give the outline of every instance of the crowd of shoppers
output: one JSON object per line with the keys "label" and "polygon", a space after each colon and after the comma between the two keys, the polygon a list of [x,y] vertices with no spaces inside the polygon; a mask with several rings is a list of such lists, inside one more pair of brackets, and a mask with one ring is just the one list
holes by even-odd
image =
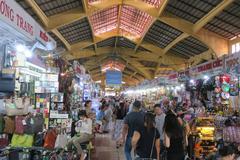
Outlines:
{"label": "crowd of shoppers", "polygon": [[[92,127],[95,123],[95,131],[99,133],[112,133],[112,138],[116,143],[117,148],[124,146],[125,160],[141,160],[145,159],[154,160],[184,160],[189,158],[188,155],[190,149],[188,143],[190,132],[190,125],[186,119],[185,114],[193,113],[199,115],[201,115],[204,111],[204,107],[199,103],[190,105],[186,102],[180,104],[176,98],[170,99],[163,99],[161,102],[154,105],[152,110],[146,109],[144,103],[137,100],[131,101],[124,98],[117,98],[113,97],[101,100],[101,105],[98,112],[94,118],[91,108],[91,101],[86,102],[80,117],[80,121],[76,122],[75,127],[76,134],[71,140],[68,145],[69,147],[72,143],[77,148],[78,152],[83,160],[85,155],[79,144],[86,141],[89,141],[92,134]],[[233,150],[228,147],[224,147],[219,150],[217,157],[212,160],[234,160],[235,155]],[[79,124],[81,125],[81,129],[79,129]],[[80,134],[83,136],[75,136]]]}

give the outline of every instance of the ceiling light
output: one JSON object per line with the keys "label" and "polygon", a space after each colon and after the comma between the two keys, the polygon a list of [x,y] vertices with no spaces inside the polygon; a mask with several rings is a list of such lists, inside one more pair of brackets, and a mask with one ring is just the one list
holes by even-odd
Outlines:
{"label": "ceiling light", "polygon": [[190,83],[194,84],[196,82],[192,79],[191,78]]}
{"label": "ceiling light", "polygon": [[209,76],[205,75],[204,74],[204,78],[203,76],[204,80],[208,80],[209,78]]}
{"label": "ceiling light", "polygon": [[25,51],[26,47],[25,46],[21,44],[17,44],[16,46],[16,50],[17,52],[21,52],[21,53]]}
{"label": "ceiling light", "polygon": [[30,50],[26,49],[24,52],[25,56],[28,58],[30,58],[32,56],[32,52]]}

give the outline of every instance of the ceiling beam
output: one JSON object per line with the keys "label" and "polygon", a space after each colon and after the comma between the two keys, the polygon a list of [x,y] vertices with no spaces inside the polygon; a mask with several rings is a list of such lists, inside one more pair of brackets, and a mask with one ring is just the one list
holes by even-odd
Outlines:
{"label": "ceiling beam", "polygon": [[210,60],[217,57],[214,56],[214,52],[210,49],[209,50],[193,57],[192,57],[188,60],[188,64],[191,64],[189,65],[194,66],[198,64],[203,60]]}
{"label": "ceiling beam", "polygon": [[158,16],[161,16],[163,13],[169,1],[170,0],[163,0],[159,10]]}
{"label": "ceiling beam", "polygon": [[124,4],[132,6],[144,12],[145,12],[154,17],[158,17],[159,15],[159,10],[154,6],[146,3],[142,1],[137,1],[136,3],[136,0],[124,0],[123,4],[124,2]]}
{"label": "ceiling beam", "polygon": [[164,48],[163,53],[162,57],[164,54],[165,54],[176,44],[189,36],[187,33],[183,33],[179,36]]}
{"label": "ceiling beam", "polygon": [[[137,43],[134,49],[135,53],[139,47],[144,39],[144,38],[146,35],[148,31],[155,22],[156,22],[157,18],[155,17],[159,17],[163,12],[168,2],[168,0],[164,0],[158,10],[158,14],[157,12],[156,16],[154,16],[152,21],[150,25],[146,28],[141,38]],[[154,9],[156,9],[155,7]]]}
{"label": "ceiling beam", "polygon": [[56,29],[52,30],[52,31],[63,43],[67,49],[67,50],[71,50],[71,46],[67,41],[57,29]]}
{"label": "ceiling beam", "polygon": [[[90,25],[91,32],[93,39],[94,45],[93,43],[95,53],[97,54],[97,46],[95,42],[96,42],[96,39],[93,28],[92,26],[93,26],[90,20],[89,13],[87,16],[88,21]],[[86,0],[82,0],[83,6],[85,13],[88,13],[88,1]]]}
{"label": "ceiling beam", "polygon": [[57,29],[63,26],[70,24],[74,22],[82,19],[86,17],[87,17],[87,15],[84,10],[83,10],[80,8],[76,8],[63,12],[53,15],[49,17],[48,16],[49,22],[49,23],[46,27],[47,30],[50,31],[54,29]]}
{"label": "ceiling beam", "polygon": [[30,8],[34,9],[33,10],[36,14],[43,24],[44,26],[48,26],[49,22],[49,19],[48,18],[38,5],[34,0],[26,0],[26,2],[30,7]]}
{"label": "ceiling beam", "polygon": [[220,3],[214,8],[209,12],[202,18],[194,24],[193,28],[193,32],[195,33],[197,32],[210,21],[216,16],[220,13],[228,6],[233,2],[235,1],[233,0],[224,0]]}
{"label": "ceiling beam", "polygon": [[135,69],[139,71],[138,72],[142,73],[145,77],[147,79],[152,79],[152,76],[148,70],[142,68],[140,67],[144,67],[141,63],[135,60],[132,60],[128,58],[130,57],[123,56],[121,55],[122,58],[128,61],[129,65],[130,64],[135,68],[137,68]]}
{"label": "ceiling beam", "polygon": [[183,33],[179,36],[169,44],[163,49],[162,55],[161,55],[157,58],[159,59],[156,66],[154,73],[154,77],[155,77],[158,71],[158,69],[162,61],[161,58],[163,56],[176,44],[189,36],[187,33]]}
{"label": "ceiling beam", "polygon": [[[34,0],[26,0],[26,1],[28,4],[33,10],[40,19],[45,27],[48,28],[50,20],[49,19],[46,15],[41,9],[38,5]],[[71,48],[70,44],[66,41],[66,40],[57,29],[53,29],[55,30],[52,30],[55,35],[61,40],[68,50],[72,49]]]}

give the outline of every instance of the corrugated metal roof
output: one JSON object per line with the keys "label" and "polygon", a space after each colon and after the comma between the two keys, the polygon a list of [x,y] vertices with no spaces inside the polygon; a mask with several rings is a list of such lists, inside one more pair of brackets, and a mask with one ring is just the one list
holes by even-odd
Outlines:
{"label": "corrugated metal roof", "polygon": [[222,36],[226,38],[230,39],[236,36],[240,35],[240,0],[235,0],[231,5],[226,8],[223,12],[218,15],[208,23],[203,27]]}
{"label": "corrugated metal roof", "polygon": [[42,10],[47,16],[51,16],[62,12],[67,11],[74,8],[78,8],[78,7],[82,9],[82,1],[80,0],[35,0],[36,2]]}
{"label": "corrugated metal roof", "polygon": [[31,16],[37,21],[40,22],[40,19],[39,18],[35,13],[31,7],[29,7],[29,6],[26,2],[25,0],[16,0],[17,4],[18,2],[20,6]]}
{"label": "corrugated metal roof", "polygon": [[118,37],[117,47],[131,48],[134,49],[136,45],[136,44],[129,40],[123,37]]}
{"label": "corrugated metal roof", "polygon": [[191,36],[179,42],[170,49],[170,52],[178,54],[186,58],[190,58],[189,57],[197,55],[204,52],[208,50],[208,47],[204,44],[195,38]]}
{"label": "corrugated metal roof", "polygon": [[151,27],[147,33],[144,39],[144,41],[146,41],[155,45],[156,45],[161,48],[164,48],[179,36],[179,35],[183,33],[177,29],[174,28],[162,22],[158,21],[156,21]]}
{"label": "corrugated metal roof", "polygon": [[92,42],[92,33],[91,28],[87,19],[88,18],[84,18],[82,19],[72,23],[59,28],[59,31],[67,41],[71,44],[82,41],[87,40],[91,40]]}
{"label": "corrugated metal roof", "polygon": [[97,43],[97,47],[114,47],[115,45],[115,37],[110,37],[112,38],[109,38],[100,42]]}
{"label": "corrugated metal roof", "polygon": [[210,11],[220,3],[223,1],[221,0],[169,0],[167,5],[165,11],[170,13],[174,15],[184,19],[193,23],[195,23],[203,17]]}

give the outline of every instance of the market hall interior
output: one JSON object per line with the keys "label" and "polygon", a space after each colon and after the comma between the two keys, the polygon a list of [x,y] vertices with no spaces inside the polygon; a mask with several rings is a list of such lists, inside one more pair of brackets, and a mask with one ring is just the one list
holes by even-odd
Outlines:
{"label": "market hall interior", "polygon": [[0,158],[12,160],[23,159],[45,160],[52,159],[109,160],[154,159],[181,160],[185,158],[191,159],[238,159],[240,154],[240,96],[240,0],[0,0]]}

